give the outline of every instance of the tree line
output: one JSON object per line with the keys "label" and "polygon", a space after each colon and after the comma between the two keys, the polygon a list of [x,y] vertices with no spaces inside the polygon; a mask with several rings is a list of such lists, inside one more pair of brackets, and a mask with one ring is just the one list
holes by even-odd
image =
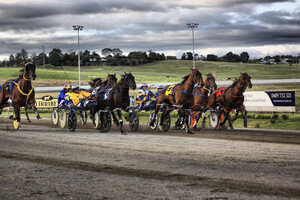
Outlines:
{"label": "tree line", "polygon": [[[100,57],[100,55],[94,51],[92,52],[86,50],[80,53],[80,62],[81,66],[92,66],[105,64],[111,66],[135,66],[148,63],[155,61],[170,59],[176,59],[176,57],[170,56],[165,56],[164,53],[157,53],[153,51],[149,50],[148,53],[140,51],[131,52],[126,56],[122,55],[123,52],[118,48],[104,48],[101,52],[104,57]],[[64,53],[58,48],[53,48],[48,55],[43,53],[37,54],[33,54],[29,55],[27,51],[24,49],[14,55],[10,54],[9,58],[2,61],[0,61],[0,67],[12,67],[17,66],[24,60],[31,60],[38,66],[43,66],[43,65],[56,67],[65,66],[78,66],[78,55],[76,52]]]}
{"label": "tree line", "polygon": [[[165,56],[164,53],[157,53],[151,50],[147,52],[139,51],[130,52],[126,57],[123,53],[119,48],[105,48],[101,50],[101,54],[105,57],[100,57],[100,55],[94,51],[92,52],[86,50],[80,53],[80,60],[81,66],[95,66],[104,64],[110,66],[135,66],[161,60],[177,60],[176,56]],[[78,66],[78,55],[76,52],[64,53],[58,48],[53,48],[48,55],[43,53],[29,55],[27,51],[24,49],[14,55],[10,54],[9,58],[2,61],[0,61],[0,67],[13,67],[17,66],[24,60],[31,60],[38,66],[44,66],[47,68],[52,67],[57,68],[61,66]],[[289,55],[285,56],[286,55],[266,56],[265,58],[255,59],[250,60],[249,52],[243,52],[238,55],[231,52],[229,52],[222,57],[212,54],[208,54],[206,57],[202,55],[195,53],[195,60],[217,61],[222,62],[226,62],[261,63],[262,60],[268,63],[272,60],[272,62],[278,62],[284,59],[287,59],[289,63],[294,62],[299,62],[300,58],[300,53],[298,57]],[[181,55],[181,60],[193,60],[193,56],[192,52],[186,52]]]}

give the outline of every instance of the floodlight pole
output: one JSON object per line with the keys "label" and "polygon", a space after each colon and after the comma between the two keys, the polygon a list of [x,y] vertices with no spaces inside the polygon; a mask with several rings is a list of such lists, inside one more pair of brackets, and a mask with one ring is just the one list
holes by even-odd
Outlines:
{"label": "floodlight pole", "polygon": [[78,32],[78,63],[79,77],[79,84],[78,84],[80,88],[81,83],[81,79],[80,68],[80,48],[79,35],[79,31],[83,29],[83,26],[79,25],[73,25],[72,28],[73,26],[73,30],[77,30]]}
{"label": "floodlight pole", "polygon": [[198,27],[199,24],[195,23],[189,23],[187,24],[188,28],[192,28],[192,34],[193,48],[193,69],[195,69],[195,62],[194,47],[194,29]]}

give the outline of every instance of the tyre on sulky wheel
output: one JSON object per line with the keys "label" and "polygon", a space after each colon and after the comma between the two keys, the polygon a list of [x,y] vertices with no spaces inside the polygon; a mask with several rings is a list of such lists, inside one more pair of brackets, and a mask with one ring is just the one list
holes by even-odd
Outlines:
{"label": "tyre on sulky wheel", "polygon": [[76,130],[77,122],[77,114],[75,110],[71,109],[69,114],[68,117],[68,129],[72,132],[74,132]]}
{"label": "tyre on sulky wheel", "polygon": [[51,114],[52,125],[53,124],[55,126],[57,126],[59,121],[59,113],[57,108],[53,108],[53,110]]}
{"label": "tyre on sulky wheel", "polygon": [[170,129],[171,119],[170,115],[168,114],[164,119],[164,121],[162,123],[162,131],[165,132],[166,132]]}
{"label": "tyre on sulky wheel", "polygon": [[134,132],[135,130],[136,132],[139,126],[139,117],[137,112],[133,111],[131,112],[129,112],[129,124],[130,130]]}

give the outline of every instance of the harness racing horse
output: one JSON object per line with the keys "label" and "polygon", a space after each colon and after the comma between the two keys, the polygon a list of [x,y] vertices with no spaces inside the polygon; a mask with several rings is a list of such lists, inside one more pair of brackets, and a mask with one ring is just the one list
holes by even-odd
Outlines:
{"label": "harness racing horse", "polygon": [[[96,105],[97,103],[97,96],[100,94],[96,94],[106,89],[107,88],[113,87],[117,85],[117,81],[116,74],[108,74],[105,81],[103,83],[101,78],[92,79],[89,83],[92,88],[88,90],[90,90],[95,94],[97,95],[91,99],[96,100]],[[93,109],[90,110],[91,115],[91,119],[92,119],[94,126],[95,124],[95,118],[94,120],[95,110]],[[118,126],[118,122],[113,112],[112,114],[114,119],[114,124],[115,122]]]}
{"label": "harness racing horse", "polygon": [[247,112],[243,104],[244,100],[243,92],[244,93],[247,87],[252,88],[251,78],[246,72],[244,73],[239,73],[242,75],[235,81],[234,81],[232,85],[227,88],[223,90],[217,90],[217,92],[215,92],[209,97],[208,102],[207,109],[214,108],[214,109],[218,106],[220,106],[221,110],[219,114],[219,127],[222,127],[225,123],[228,118],[229,124],[231,129],[233,129],[232,122],[230,118],[229,119],[229,114],[233,109],[237,109],[239,111],[246,114],[243,116],[244,120],[244,126],[247,126]]}
{"label": "harness racing horse", "polygon": [[[191,73],[189,75],[185,76],[183,81],[181,83],[171,87],[172,86],[168,86],[163,89],[159,94],[157,98],[157,103],[155,109],[155,114],[152,121],[151,120],[150,125],[151,127],[154,123],[155,119],[161,104],[166,102],[166,105],[167,109],[163,112],[161,117],[160,126],[162,126],[164,122],[164,121],[172,110],[170,109],[173,107],[177,107],[179,116],[185,119],[185,117],[186,113],[182,110],[191,108],[193,101],[193,96],[192,94],[195,84],[199,84],[202,88],[204,84],[203,82],[202,75],[198,70],[199,69],[191,69]],[[185,122],[186,128],[186,132],[188,133],[192,133],[189,128],[188,123],[188,118],[186,118]],[[173,94],[168,94],[167,91],[169,91],[172,90]]]}
{"label": "harness racing horse", "polygon": [[[136,88],[136,85],[134,76],[130,73],[125,73],[125,75],[121,75],[122,77],[120,81],[112,88],[110,98],[105,100],[104,97],[105,93],[103,92],[98,95],[97,100],[97,105],[94,112],[98,112],[100,110],[107,110],[112,113],[114,109],[117,109],[117,114],[119,119],[120,129],[120,130],[122,134],[126,134],[124,131],[123,124],[123,120],[121,114],[121,110],[129,111],[128,110],[130,103],[129,88],[133,90],[137,89]],[[100,115],[101,121],[102,123],[103,119],[103,115]]]}
{"label": "harness racing horse", "polygon": [[[193,96],[193,103],[191,115],[191,127],[196,128],[197,123],[201,116],[201,114],[206,112],[206,108],[208,103],[208,95],[212,93],[213,91],[217,89],[217,84],[216,84],[214,76],[210,73],[211,74],[205,74],[206,77],[204,82],[204,86],[202,87],[197,87],[194,89]],[[205,127],[205,122],[206,116],[204,115],[202,123],[202,127]]]}
{"label": "harness racing horse", "polygon": [[6,90],[7,86],[12,82],[8,82],[3,85],[1,90],[0,93],[0,115],[1,113],[3,108],[7,103],[8,99],[11,99],[14,111],[14,115],[13,120],[14,128],[15,130],[19,129],[20,125],[20,108],[22,107],[26,107],[29,101],[31,93],[33,92],[33,88],[32,85],[31,80],[35,80],[36,76],[35,72],[36,68],[36,67],[32,62],[25,62],[25,61],[21,63],[24,65],[24,70],[22,78],[15,82],[13,82],[14,85],[11,93]]}

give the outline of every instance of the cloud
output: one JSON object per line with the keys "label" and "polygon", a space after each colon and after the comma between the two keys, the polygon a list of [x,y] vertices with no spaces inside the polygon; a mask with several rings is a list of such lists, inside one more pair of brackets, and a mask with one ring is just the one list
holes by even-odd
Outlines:
{"label": "cloud", "polygon": [[[150,49],[159,52],[184,52],[191,49],[191,29],[187,28],[186,23],[196,22],[200,25],[195,31],[195,44],[198,50],[207,49],[220,49],[214,52],[221,52],[227,49],[251,48],[261,46],[291,45],[299,44],[300,20],[299,6],[300,1],[282,0],[205,0],[201,1],[195,0],[152,1],[142,0],[138,2],[131,0],[124,1],[120,0],[103,1],[89,0],[84,1],[78,0],[53,1],[30,0],[26,1],[0,1],[0,55],[14,54],[24,48],[30,52],[40,53],[43,44],[49,52],[52,48],[60,48],[64,53],[77,48],[77,32],[73,31],[71,26],[77,24],[83,25],[84,29],[80,33],[81,48],[99,52],[106,47],[115,48],[120,48],[123,52],[127,52],[139,50],[146,51]],[[296,9],[281,9],[292,5]],[[258,8],[263,7],[265,8],[258,12]]]}

